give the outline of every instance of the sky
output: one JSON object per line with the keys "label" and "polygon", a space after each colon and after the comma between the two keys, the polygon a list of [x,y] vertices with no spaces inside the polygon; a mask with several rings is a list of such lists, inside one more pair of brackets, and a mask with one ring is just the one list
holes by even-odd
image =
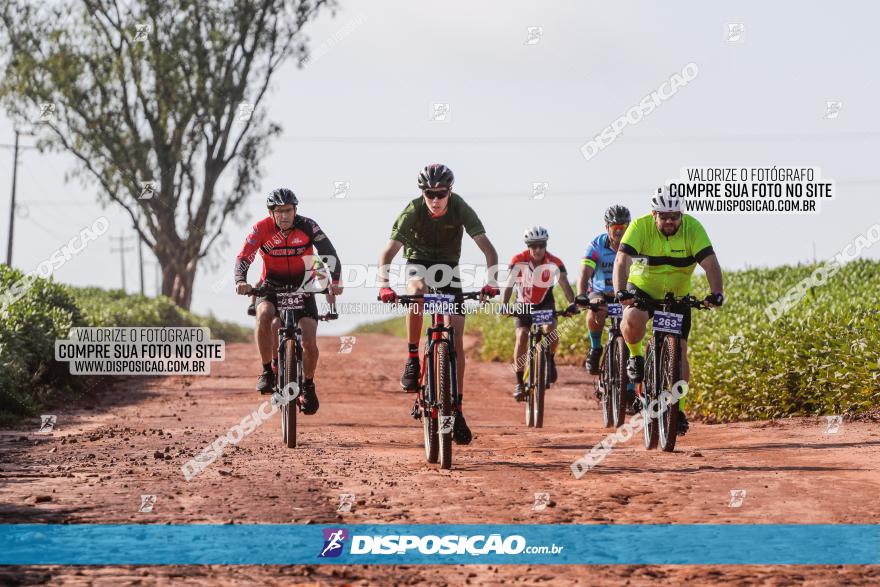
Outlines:
{"label": "sky", "polygon": [[[626,204],[636,217],[647,212],[650,192],[687,166],[816,167],[835,184],[835,197],[816,215],[700,215],[724,269],[791,264],[830,257],[880,219],[876,157],[880,141],[880,116],[875,104],[880,84],[875,73],[880,44],[875,30],[880,11],[874,3],[764,2],[470,2],[341,1],[335,17],[327,13],[306,28],[314,58],[301,70],[292,61],[276,74],[266,104],[269,118],[284,127],[264,161],[261,187],[242,209],[243,224],[226,223],[226,242],[198,269],[192,310],[247,325],[246,300],[234,294],[231,277],[234,259],[251,225],[265,215],[265,193],[278,186],[292,187],[301,201],[299,213],[318,221],[336,247],[342,263],[376,263],[397,215],[416,194],[417,171],[427,163],[443,162],[456,173],[455,190],[475,208],[503,262],[523,249],[522,231],[537,223],[550,230],[549,250],[575,269],[588,242],[603,230],[602,214],[610,204]],[[64,179],[75,166],[72,156],[25,150],[20,154],[13,265],[29,272],[100,215],[110,220],[110,231],[56,271],[55,280],[76,285],[121,286],[120,256],[111,237],[134,234],[119,207],[100,208],[95,187]],[[588,161],[579,149],[585,143],[690,62],[698,65],[698,76]],[[376,316],[350,314],[320,327],[322,334],[341,334]],[[127,290],[138,290],[137,250],[125,251]],[[12,150],[0,148],[0,190],[11,187]],[[351,287],[339,301],[371,302],[378,290]],[[146,294],[156,292],[155,258],[145,249]],[[9,192],[0,191],[0,224],[4,245],[8,234]],[[0,112],[0,144],[13,143],[13,122]],[[483,262],[479,250],[466,235],[462,262]],[[445,120],[431,120],[435,103],[449,105]],[[344,198],[333,197],[337,181],[350,185]],[[861,256],[880,260],[880,245],[865,250]],[[543,198],[533,198],[533,184],[547,183]],[[841,103],[836,116],[827,115],[828,101]],[[259,261],[250,270],[253,283],[259,270]]]}

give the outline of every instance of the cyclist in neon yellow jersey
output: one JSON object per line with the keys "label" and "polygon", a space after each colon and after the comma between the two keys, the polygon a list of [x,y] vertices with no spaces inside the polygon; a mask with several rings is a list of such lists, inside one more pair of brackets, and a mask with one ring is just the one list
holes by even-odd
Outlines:
{"label": "cyclist in neon yellow jersey", "polygon": [[[636,297],[662,300],[669,291],[678,297],[689,294],[692,274],[698,262],[704,270],[712,293],[704,298],[705,307],[720,307],[723,302],[723,283],[722,272],[708,235],[700,222],[691,216],[682,214],[680,198],[669,196],[666,187],[659,187],[651,199],[651,213],[633,221],[622,237],[614,267],[613,278],[618,300],[626,307],[621,325],[622,334],[630,352],[627,368],[627,374],[631,382],[640,383],[644,376],[644,353],[642,343],[647,321],[654,311],[643,311],[633,306]],[[687,340],[691,324],[691,310],[683,309],[684,318],[681,343],[682,377],[686,382],[689,378],[689,368],[687,356]],[[679,402],[679,435],[686,433],[689,425]]]}

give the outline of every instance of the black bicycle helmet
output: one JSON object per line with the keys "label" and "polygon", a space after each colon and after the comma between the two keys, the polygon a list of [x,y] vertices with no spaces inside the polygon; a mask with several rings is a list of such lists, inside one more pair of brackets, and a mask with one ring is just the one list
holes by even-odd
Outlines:
{"label": "black bicycle helmet", "polygon": [[606,210],[604,218],[606,225],[621,224],[629,224],[631,221],[631,216],[630,211],[626,207],[619,205],[613,205]]}
{"label": "black bicycle helmet", "polygon": [[418,181],[418,185],[421,190],[431,189],[443,187],[450,188],[454,182],[454,176],[451,170],[446,166],[442,164],[430,164],[423,168],[419,174]]}
{"label": "black bicycle helmet", "polygon": [[277,206],[292,204],[292,205],[297,206],[298,204],[298,200],[293,191],[287,188],[277,188],[268,194],[266,205],[269,210],[273,210]]}

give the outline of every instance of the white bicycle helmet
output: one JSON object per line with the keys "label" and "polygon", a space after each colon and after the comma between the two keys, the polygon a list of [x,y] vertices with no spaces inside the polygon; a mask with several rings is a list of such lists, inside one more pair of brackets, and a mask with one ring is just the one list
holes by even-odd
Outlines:
{"label": "white bicycle helmet", "polygon": [[547,229],[537,225],[530,228],[528,228],[524,231],[523,238],[526,243],[541,242],[546,242],[549,238],[549,233]]}
{"label": "white bicycle helmet", "polygon": [[651,200],[651,210],[658,212],[681,212],[681,198],[669,195],[668,188],[664,186],[660,186],[653,194]]}

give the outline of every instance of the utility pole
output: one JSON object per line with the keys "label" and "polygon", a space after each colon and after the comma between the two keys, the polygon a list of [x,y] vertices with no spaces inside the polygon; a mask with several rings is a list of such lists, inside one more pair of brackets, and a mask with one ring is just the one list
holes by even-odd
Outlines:
{"label": "utility pole", "polygon": [[117,237],[109,237],[113,240],[119,242],[119,246],[115,248],[111,248],[111,252],[120,252],[121,272],[122,290],[126,292],[125,265],[125,258],[124,256],[125,252],[131,251],[133,247],[125,246],[125,241],[131,238],[130,236],[126,237],[126,236],[121,235]]}
{"label": "utility pole", "polygon": [[21,131],[16,128],[14,131],[15,135],[14,144],[14,151],[12,175],[11,204],[10,203],[9,226],[7,249],[6,264],[11,267],[12,263],[13,237],[14,233],[14,221],[16,209],[17,168],[19,148],[19,135],[32,136],[36,133],[28,131]]}
{"label": "utility pole", "polygon": [[140,292],[141,296],[145,296],[144,281],[144,272],[143,249],[143,239],[139,230],[137,229],[139,228],[137,224],[135,224],[135,229],[137,232],[136,236],[138,240],[138,256],[139,274],[139,278]]}

